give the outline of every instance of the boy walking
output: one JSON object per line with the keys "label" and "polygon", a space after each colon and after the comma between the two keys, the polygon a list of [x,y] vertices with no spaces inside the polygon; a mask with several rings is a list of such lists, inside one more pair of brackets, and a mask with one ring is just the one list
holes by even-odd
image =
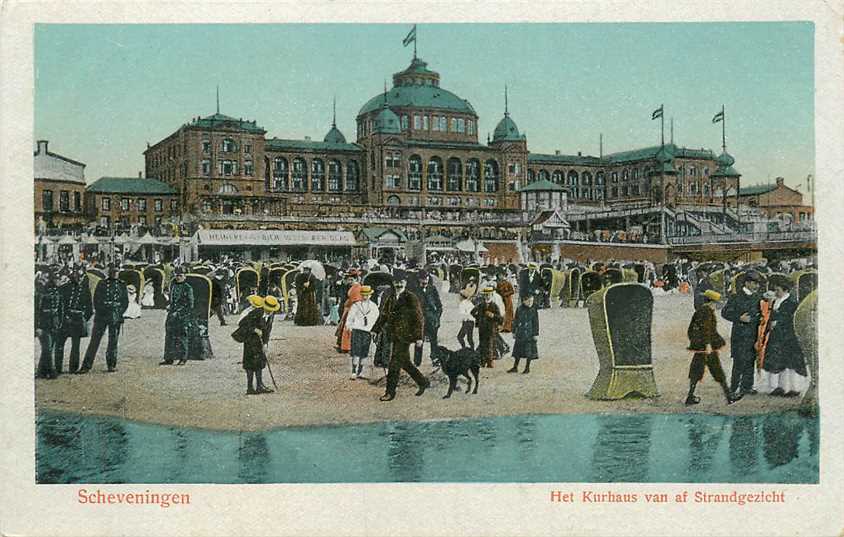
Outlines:
{"label": "boy walking", "polygon": [[714,312],[716,303],[721,299],[720,294],[713,290],[706,290],[703,294],[704,302],[694,313],[687,331],[690,343],[688,349],[694,352],[689,371],[689,390],[685,402],[687,406],[698,404],[701,399],[694,394],[697,383],[703,379],[705,369],[708,368],[713,378],[720,384],[726,398],[727,404],[731,404],[735,402],[726,381],[726,377],[719,359],[718,350],[724,346],[725,342],[717,331],[717,319]]}

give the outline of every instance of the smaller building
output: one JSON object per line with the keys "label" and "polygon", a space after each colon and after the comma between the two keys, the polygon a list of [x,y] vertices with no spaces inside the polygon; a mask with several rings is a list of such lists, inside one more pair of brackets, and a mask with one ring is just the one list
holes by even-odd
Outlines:
{"label": "smaller building", "polygon": [[567,194],[564,188],[548,180],[540,180],[531,183],[520,189],[520,202],[522,210],[532,214],[542,211],[549,211],[560,210],[564,212],[567,210]]}
{"label": "smaller building", "polygon": [[[756,185],[740,188],[738,197],[740,205],[758,209],[764,213],[766,217],[780,219],[795,224],[802,224],[814,219],[814,208],[803,204],[803,194],[797,190],[784,185],[784,178],[778,177],[774,185]],[[733,198],[731,206],[735,206]]]}
{"label": "smaller building", "polygon": [[86,184],[84,172],[85,164],[56,153],[48,152],[48,140],[39,140],[34,155],[34,207],[36,231],[42,234],[47,228],[60,227],[80,228],[84,223],[84,197]]}
{"label": "smaller building", "polygon": [[85,198],[86,213],[89,219],[93,220],[102,228],[123,230],[136,226],[149,229],[159,229],[162,224],[170,222],[180,214],[178,192],[171,186],[157,179],[136,177],[102,177],[87,188]]}

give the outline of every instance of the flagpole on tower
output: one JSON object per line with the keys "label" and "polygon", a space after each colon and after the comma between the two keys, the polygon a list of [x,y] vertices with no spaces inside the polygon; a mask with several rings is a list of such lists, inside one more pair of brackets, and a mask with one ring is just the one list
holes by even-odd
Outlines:
{"label": "flagpole on tower", "polygon": [[664,117],[663,106],[665,105],[661,105],[660,108],[661,114],[660,112],[661,128],[661,146],[665,147],[664,146]]}
{"label": "flagpole on tower", "polygon": [[725,109],[723,104],[722,106],[721,117],[722,117],[721,121],[722,125],[722,151],[726,152],[725,129],[725,122],[726,124],[725,115]]}

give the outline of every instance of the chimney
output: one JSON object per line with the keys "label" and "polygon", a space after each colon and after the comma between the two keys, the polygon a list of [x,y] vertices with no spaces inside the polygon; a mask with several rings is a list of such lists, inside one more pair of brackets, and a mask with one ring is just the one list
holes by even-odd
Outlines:
{"label": "chimney", "polygon": [[138,178],[140,178],[138,179],[143,178],[142,176],[142,172],[140,170],[138,173]]}
{"label": "chimney", "polygon": [[776,180],[776,187],[783,186],[784,182],[784,178],[782,177],[777,177]]}
{"label": "chimney", "polygon": [[578,157],[582,156],[582,152],[580,151],[578,151]]}
{"label": "chimney", "polygon": [[305,136],[305,140],[307,141],[311,141],[311,137],[309,136]]}
{"label": "chimney", "polygon": [[37,153],[40,154],[47,154],[48,142],[47,140],[38,140],[37,143],[38,148]]}
{"label": "chimney", "polygon": [[559,150],[555,150],[555,154],[556,156],[560,156],[561,155],[561,151]]}

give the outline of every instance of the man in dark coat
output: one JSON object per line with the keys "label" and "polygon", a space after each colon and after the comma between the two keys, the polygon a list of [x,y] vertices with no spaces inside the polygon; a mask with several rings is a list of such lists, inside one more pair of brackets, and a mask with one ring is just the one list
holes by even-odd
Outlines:
{"label": "man in dark coat", "polygon": [[727,384],[725,374],[721,365],[718,350],[724,346],[725,342],[717,331],[717,319],[714,312],[715,306],[720,299],[720,294],[710,289],[703,293],[703,302],[693,315],[687,333],[690,343],[688,349],[694,352],[689,370],[689,390],[684,404],[689,405],[699,404],[700,400],[695,394],[696,384],[702,380],[706,367],[712,376],[721,386],[728,405],[735,401]]}
{"label": "man in dark coat", "polygon": [[104,333],[108,330],[108,342],[106,356],[108,372],[116,371],[118,341],[121,327],[123,323],[123,314],[128,306],[128,297],[126,285],[118,279],[119,265],[110,265],[108,272],[108,277],[97,285],[94,295],[93,302],[95,312],[92,333],[79,374],[84,374],[90,371]]}
{"label": "man in dark coat", "polygon": [[[437,367],[439,363],[438,348],[438,333],[443,308],[438,290],[431,282],[428,273],[424,271],[420,271],[418,276],[420,285],[416,290],[422,309],[424,321],[424,335],[429,340],[431,352],[430,357],[433,365]],[[419,361],[414,363],[417,367],[421,364],[421,356],[419,356]]]}
{"label": "man in dark coat", "polygon": [[744,395],[757,393],[753,390],[754,376],[754,365],[756,357],[755,345],[758,334],[758,328],[761,316],[759,287],[760,275],[754,271],[748,271],[746,275],[744,286],[731,296],[721,312],[723,318],[732,322],[731,339],[731,354],[733,361],[730,387],[734,398],[738,399]]}
{"label": "man in dark coat", "polygon": [[53,366],[53,356],[58,342],[61,336],[64,317],[64,310],[61,292],[59,286],[59,274],[58,267],[53,267],[44,282],[38,287],[35,298],[34,318],[35,322],[35,335],[39,340],[41,351],[38,367],[37,378],[55,379],[58,375]]}
{"label": "man in dark coat", "polygon": [[79,369],[80,349],[80,339],[88,336],[88,322],[93,314],[92,298],[88,279],[82,266],[76,266],[70,272],[70,280],[60,288],[64,313],[64,319],[61,334],[56,344],[54,358],[56,373],[61,374],[63,368],[64,348],[67,338],[71,338],[71,351],[68,372],[74,373]]}
{"label": "man in dark coat", "polygon": [[523,301],[524,297],[529,294],[534,296],[535,300],[534,306],[537,307],[544,289],[544,282],[540,273],[538,264],[530,262],[527,269],[521,270],[519,276],[519,299]]}
{"label": "man in dark coat", "polygon": [[242,366],[247,374],[247,395],[273,393],[272,389],[264,385],[262,378],[262,371],[267,365],[267,346],[269,342],[273,322],[273,315],[280,307],[278,301],[271,297],[269,307],[263,298],[256,295],[251,295],[247,299],[251,308],[241,316],[237,332],[241,332],[243,345]]}
{"label": "man in dark coat", "polygon": [[214,274],[211,279],[212,287],[212,294],[211,307],[212,311],[217,317],[220,323],[220,326],[226,326],[227,324],[224,317],[223,309],[227,294],[224,270],[223,268],[219,268]]}
{"label": "man in dark coat", "polygon": [[183,365],[187,362],[190,345],[191,331],[194,327],[194,296],[193,289],[186,279],[185,269],[179,265],[174,272],[175,276],[170,288],[170,302],[165,323],[165,344],[163,360],[158,365],[172,365],[178,359],[177,365]]}
{"label": "man in dark coat", "polygon": [[380,315],[372,330],[373,334],[379,334],[383,328],[391,335],[392,352],[388,368],[386,392],[379,400],[384,401],[392,401],[395,397],[400,373],[403,368],[419,386],[416,395],[420,397],[430,385],[430,381],[412,364],[409,352],[409,346],[414,343],[421,347],[424,330],[424,323],[422,310],[418,298],[413,293],[406,291],[407,281],[405,275],[396,276],[394,299],[387,301],[387,310],[384,315]]}
{"label": "man in dark coat", "polygon": [[294,321],[297,326],[315,326],[321,324],[319,307],[316,298],[316,293],[318,284],[318,280],[311,272],[310,267],[304,266],[301,273],[295,277],[295,285],[297,296],[297,308]]}
{"label": "man in dark coat", "polygon": [[498,330],[503,321],[503,317],[497,306],[493,301],[494,288],[490,287],[485,287],[482,292],[483,296],[483,301],[472,310],[471,315],[475,318],[477,327],[479,332],[479,343],[477,349],[483,364],[487,367],[492,368],[497,355]]}

